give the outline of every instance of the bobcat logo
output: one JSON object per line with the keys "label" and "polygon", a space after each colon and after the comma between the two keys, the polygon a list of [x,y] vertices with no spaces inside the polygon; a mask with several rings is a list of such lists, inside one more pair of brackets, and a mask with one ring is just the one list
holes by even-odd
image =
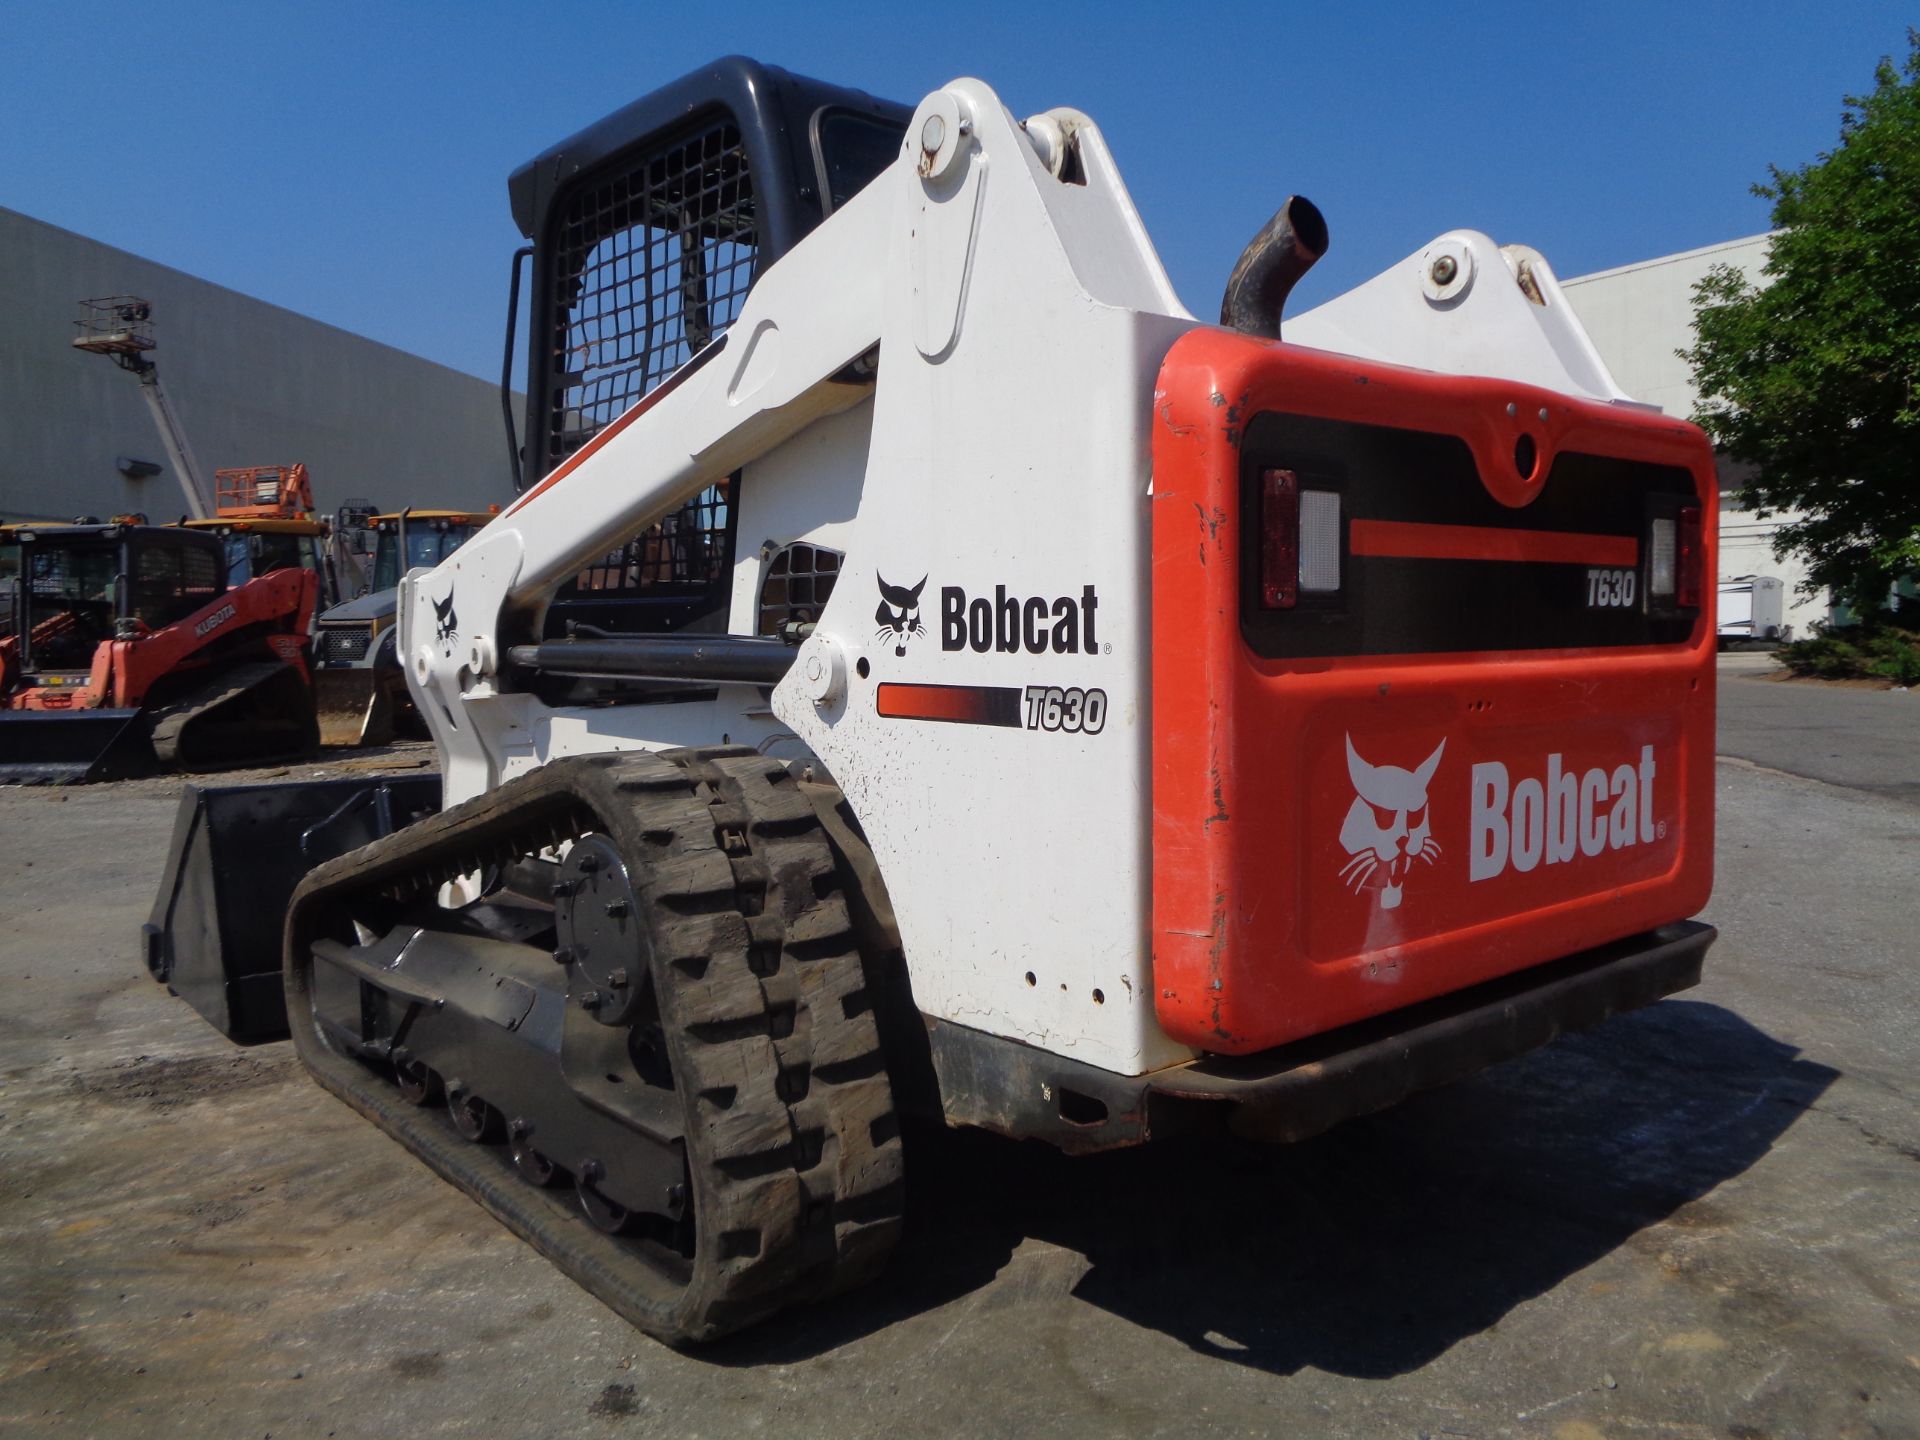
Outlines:
{"label": "bobcat logo", "polygon": [[451,587],[445,601],[436,599],[432,601],[436,619],[436,640],[447,647],[447,653],[451,654],[452,643],[457,633],[457,618],[454,608],[454,596]]}
{"label": "bobcat logo", "polygon": [[1357,795],[1342,824],[1339,840],[1350,857],[1339,873],[1342,880],[1356,895],[1364,888],[1377,888],[1381,910],[1396,909],[1402,902],[1404,881],[1416,858],[1431,866],[1442,849],[1432,837],[1427,790],[1444,752],[1445,740],[1413,771],[1389,765],[1372,765],[1360,756],[1348,734],[1346,744],[1348,774]]}
{"label": "bobcat logo", "polygon": [[875,618],[880,627],[876,632],[876,638],[893,643],[895,656],[905,656],[907,643],[912,637],[926,633],[920,617],[920,595],[927,582],[927,576],[911,588],[890,585],[876,570],[876,577],[882,600],[875,613]]}

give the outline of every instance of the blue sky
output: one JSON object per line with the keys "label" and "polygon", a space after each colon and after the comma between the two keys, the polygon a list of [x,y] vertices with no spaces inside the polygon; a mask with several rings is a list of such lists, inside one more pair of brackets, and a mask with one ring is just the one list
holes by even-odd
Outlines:
{"label": "blue sky", "polygon": [[1329,217],[1333,249],[1296,298],[1301,309],[1365,279],[1447,228],[1465,225],[1540,248],[1564,277],[1765,230],[1767,206],[1748,192],[1770,163],[1795,166],[1835,143],[1843,95],[1869,88],[1878,57],[1904,54],[1912,7],[1866,0],[1831,3],[1368,4],[813,5],[742,0],[705,6],[553,0],[544,4],[13,4],[0,22],[0,204],[476,374],[498,375],[508,258],[519,239],[505,206],[507,172],[549,144],[700,62],[731,51],[910,102],[958,74],[988,80],[1016,115],[1073,104],[1101,123],[1180,295],[1208,318],[1238,250],[1288,192],[1309,195]]}

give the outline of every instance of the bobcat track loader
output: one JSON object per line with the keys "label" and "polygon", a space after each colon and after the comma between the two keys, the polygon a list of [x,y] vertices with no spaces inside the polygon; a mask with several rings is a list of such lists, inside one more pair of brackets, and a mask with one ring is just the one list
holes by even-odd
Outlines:
{"label": "bobcat track loader", "polygon": [[[1175,298],[1095,123],[1069,108],[1017,120],[979,80],[956,80],[909,111],[733,59],[635,104],[522,168],[510,189],[534,259],[524,492],[472,542],[401,584],[398,651],[443,763],[439,798],[351,781],[252,791],[222,801],[282,827],[283,952],[265,957],[226,922],[279,923],[272,884],[239,884],[260,845],[222,859],[204,840],[217,791],[189,798],[146,948],[155,973],[258,993],[283,960],[284,1019],[310,1072],[638,1326],[673,1343],[701,1341],[875,1275],[901,1227],[904,1114],[1092,1151],[1202,1128],[1293,1140],[1693,984],[1714,931],[1691,920],[1711,889],[1714,469],[1702,433],[1619,392],[1538,253],[1453,230],[1359,289],[1278,328],[1287,288],[1327,244],[1319,213],[1295,199],[1247,247],[1214,326]],[[281,1015],[223,1009],[206,1006],[232,1033],[274,1034]]]}

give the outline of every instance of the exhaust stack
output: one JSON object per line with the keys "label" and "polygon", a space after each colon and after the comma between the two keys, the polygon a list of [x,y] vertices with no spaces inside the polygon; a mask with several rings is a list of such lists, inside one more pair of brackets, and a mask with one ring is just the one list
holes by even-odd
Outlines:
{"label": "exhaust stack", "polygon": [[1281,316],[1289,292],[1300,279],[1326,251],[1329,238],[1325,218],[1313,203],[1298,195],[1289,197],[1244,250],[1231,273],[1222,302],[1220,323],[1245,334],[1280,339]]}

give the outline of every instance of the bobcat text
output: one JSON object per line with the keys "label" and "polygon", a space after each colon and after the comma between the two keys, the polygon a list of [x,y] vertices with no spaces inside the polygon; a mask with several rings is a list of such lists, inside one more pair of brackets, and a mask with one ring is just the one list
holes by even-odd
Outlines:
{"label": "bobcat text", "polygon": [[1547,755],[1545,779],[1529,777],[1511,783],[1507,767],[1498,761],[1475,763],[1471,772],[1469,880],[1489,880],[1511,868],[1526,873],[1542,863],[1553,865],[1653,841],[1665,832],[1652,816],[1656,762],[1652,745],[1642,746],[1638,766],[1624,763],[1613,768],[1597,767],[1582,772],[1564,768],[1560,753]]}

